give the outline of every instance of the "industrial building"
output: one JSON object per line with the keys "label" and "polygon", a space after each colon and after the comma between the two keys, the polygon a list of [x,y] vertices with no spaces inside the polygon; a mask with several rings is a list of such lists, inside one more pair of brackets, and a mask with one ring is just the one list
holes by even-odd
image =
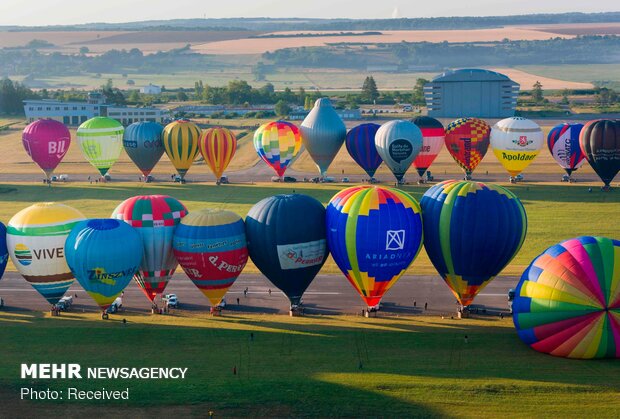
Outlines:
{"label": "industrial building", "polygon": [[429,116],[450,118],[467,117],[492,118],[502,118],[514,116],[515,112],[520,85],[505,75],[485,69],[458,69],[447,71],[436,77],[429,83],[424,86],[424,94]]}

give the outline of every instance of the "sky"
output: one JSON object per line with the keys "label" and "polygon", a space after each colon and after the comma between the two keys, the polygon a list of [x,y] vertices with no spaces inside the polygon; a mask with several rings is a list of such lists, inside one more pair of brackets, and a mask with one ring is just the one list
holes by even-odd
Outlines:
{"label": "sky", "polygon": [[147,1],[121,0],[0,0],[0,25],[18,25],[37,26],[102,22],[120,22],[182,18],[277,17],[360,18],[463,16],[508,15],[537,13],[586,12],[620,11],[618,0],[597,0],[588,2],[572,0],[454,0],[413,1],[409,0],[259,0],[151,0]]}

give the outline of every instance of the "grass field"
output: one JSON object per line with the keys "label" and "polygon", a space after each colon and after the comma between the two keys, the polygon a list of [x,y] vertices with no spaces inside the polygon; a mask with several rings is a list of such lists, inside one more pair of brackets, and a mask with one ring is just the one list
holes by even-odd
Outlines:
{"label": "grass field", "polygon": [[[534,65],[522,66],[518,66],[516,69],[529,73],[555,79],[561,79],[570,81],[581,82],[605,81],[620,82],[620,65],[614,64],[593,64],[587,65],[567,64],[559,66],[538,66]],[[521,86],[524,88],[530,88],[530,86]],[[547,87],[543,82],[543,89]]]}
{"label": "grass field", "polygon": [[[518,340],[510,319],[489,318],[453,320],[422,316],[365,319],[351,316],[291,318],[273,315],[229,315],[219,318],[179,313],[173,316],[153,316],[123,315],[129,322],[123,325],[117,317],[105,323],[92,314],[65,314],[57,319],[34,313],[0,313],[3,341],[3,355],[0,359],[0,399],[4,416],[41,416],[54,412],[55,416],[83,417],[89,415],[135,417],[207,415],[210,410],[215,417],[246,416],[261,417],[462,417],[466,418],[525,417],[571,417],[614,418],[620,408],[620,363],[614,360],[578,361],[552,357],[534,352]],[[189,367],[186,380],[19,380],[18,364],[36,362],[81,364],[83,370],[90,367]],[[130,388],[130,401],[74,402],[29,402],[17,400],[20,388],[25,386],[40,389],[65,390],[69,386],[82,390]]]}

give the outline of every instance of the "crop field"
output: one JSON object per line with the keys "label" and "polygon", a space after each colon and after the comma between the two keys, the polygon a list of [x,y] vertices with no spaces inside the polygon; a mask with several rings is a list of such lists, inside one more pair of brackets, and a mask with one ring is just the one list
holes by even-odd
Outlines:
{"label": "crop field", "polygon": [[[616,64],[603,64],[581,65],[574,65],[569,64],[560,66],[537,66],[533,65],[523,66],[516,68],[524,72],[554,79],[564,79],[570,81],[581,82],[604,81],[620,82],[620,66]],[[543,88],[548,88],[546,84],[541,81]]]}

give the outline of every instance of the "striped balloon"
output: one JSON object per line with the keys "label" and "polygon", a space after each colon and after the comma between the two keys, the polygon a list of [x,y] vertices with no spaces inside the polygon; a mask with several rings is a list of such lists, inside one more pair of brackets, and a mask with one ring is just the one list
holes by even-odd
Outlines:
{"label": "striped balloon", "polygon": [[376,171],[383,161],[377,151],[375,143],[375,135],[380,125],[372,123],[364,123],[353,128],[346,134],[345,144],[349,154],[362,169],[372,178]]}
{"label": "striped balloon", "polygon": [[414,161],[413,164],[417,171],[419,176],[422,177],[436,158],[444,145],[445,139],[445,130],[441,122],[432,117],[424,116],[418,116],[411,121],[420,128],[423,138],[423,144],[420,152]]}
{"label": "striped balloon", "polygon": [[620,358],[620,241],[599,237],[586,236],[568,240],[553,246],[534,259],[523,274],[516,290],[513,305],[513,320],[519,336],[523,341],[535,350],[557,356],[582,359],[597,358]]}
{"label": "striped balloon", "polygon": [[64,249],[65,242],[72,228],[79,222],[85,218],[81,212],[67,205],[56,203],[38,203],[26,208],[14,215],[9,222],[7,228],[7,245],[12,262],[23,277],[51,304],[56,304],[62,297],[74,281],[74,277],[66,261]]}
{"label": "striped balloon", "polygon": [[81,149],[87,160],[99,171],[102,176],[106,174],[114,163],[118,160],[122,149],[122,144],[124,129],[121,123],[114,119],[105,117],[95,117],[86,121],[79,126],[77,130],[76,136]]}
{"label": "striped balloon", "polygon": [[276,121],[267,123],[262,125],[255,131],[253,139],[254,146],[259,156],[271,167],[272,167],[278,176],[282,177],[290,163],[299,152],[302,146],[302,141],[300,131],[298,127],[291,123],[283,121]]}
{"label": "striped balloon", "polygon": [[563,123],[553,127],[549,133],[547,139],[547,145],[552,156],[555,160],[566,172],[569,176],[585,162],[585,156],[581,150],[579,140],[579,136],[584,124],[574,123]]}
{"label": "striped balloon", "polygon": [[232,159],[235,153],[237,145],[237,140],[234,134],[229,130],[225,128],[211,128],[204,132],[200,138],[200,151],[205,161],[209,166],[216,177],[218,181]]}
{"label": "striped balloon", "polygon": [[199,153],[199,146],[201,130],[194,124],[187,120],[176,120],[165,127],[162,133],[162,139],[164,144],[165,152],[180,176],[182,180]]}

